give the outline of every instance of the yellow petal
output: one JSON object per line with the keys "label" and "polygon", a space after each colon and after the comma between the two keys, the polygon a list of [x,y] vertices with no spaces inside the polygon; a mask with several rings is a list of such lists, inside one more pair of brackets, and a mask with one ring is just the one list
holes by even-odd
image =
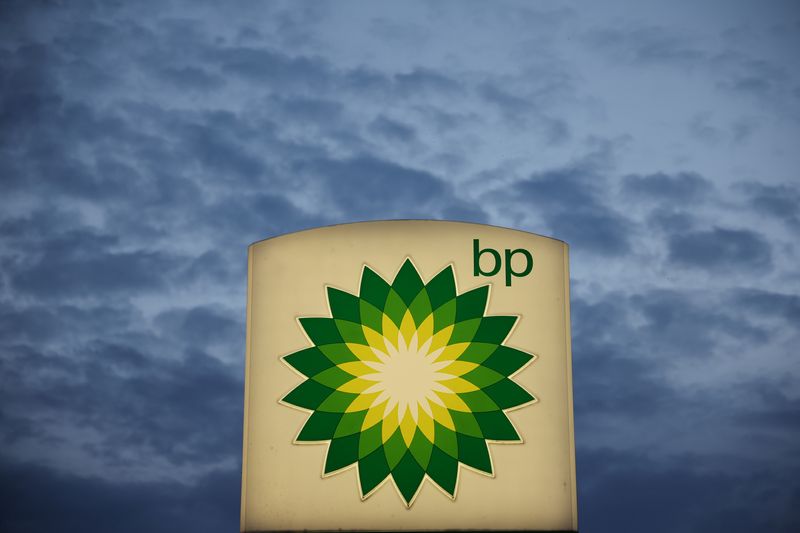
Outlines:
{"label": "yellow petal", "polygon": [[[445,405],[448,409],[465,412],[473,412],[462,399],[458,395],[439,392],[436,393],[442,400]],[[475,387],[474,390],[478,390]]]}
{"label": "yellow petal", "polygon": [[446,346],[442,352],[435,361],[441,361],[454,360],[461,356],[470,344],[471,343],[459,343]]}
{"label": "yellow petal", "polygon": [[383,419],[383,413],[385,409],[386,402],[381,403],[381,404],[373,406],[369,409],[365,418],[362,424],[362,431],[372,427]]}
{"label": "yellow petal", "polygon": [[454,327],[450,325],[437,332],[433,337],[432,343],[429,349],[432,352],[437,350],[446,346],[452,334]]}
{"label": "yellow petal", "polygon": [[385,340],[390,343],[396,348],[398,344],[398,339],[399,331],[397,327],[387,314],[383,314],[382,324],[383,336]]}
{"label": "yellow petal", "polygon": [[411,442],[416,431],[417,425],[412,416],[409,410],[406,410],[405,414],[402,421],[400,425],[401,432],[404,440],[407,446],[410,446]]}
{"label": "yellow petal", "polygon": [[434,420],[443,426],[448,428],[453,431],[455,431],[455,427],[451,416],[448,411],[448,409],[436,403],[430,403],[433,416]]}
{"label": "yellow petal", "polygon": [[[439,373],[452,375],[453,376],[461,376],[473,370],[479,366],[478,364],[472,362],[462,361],[454,361],[440,370],[439,369]],[[455,392],[461,392],[460,390]],[[441,357],[438,359],[441,360]]]}
{"label": "yellow petal", "polygon": [[340,369],[351,375],[358,377],[375,372],[376,371],[365,364],[361,361],[353,361],[351,362],[340,363],[338,366]]}
{"label": "yellow petal", "polygon": [[434,442],[434,426],[433,419],[422,409],[418,407],[418,426],[423,434],[430,442]]}
{"label": "yellow petal", "polygon": [[396,405],[389,414],[383,419],[382,434],[382,439],[383,443],[387,442],[394,433],[399,425],[398,416],[398,409]]}
{"label": "yellow petal", "polygon": [[375,400],[381,392],[374,392],[376,393],[361,394],[350,404],[346,410],[346,412],[356,412],[365,410],[370,408]]}
{"label": "yellow petal", "polygon": [[430,339],[433,334],[433,327],[434,323],[433,316],[432,314],[425,318],[419,326],[417,331],[418,337],[418,346],[422,346]]}
{"label": "yellow petal", "polygon": [[400,332],[404,338],[407,346],[409,345],[413,336],[416,331],[416,326],[411,312],[407,310],[401,322]]}
{"label": "yellow petal", "polygon": [[368,361],[379,362],[380,360],[377,356],[373,351],[371,347],[366,345],[351,343],[346,343],[349,350],[359,359],[363,361]]}
{"label": "yellow petal", "polygon": [[365,338],[370,346],[386,354],[386,347],[383,335],[372,329],[366,326],[362,326]]}
{"label": "yellow petal", "polygon": [[370,381],[365,380],[360,378],[355,378],[351,380],[338,387],[337,390],[343,392],[359,394],[371,386],[375,385],[375,383]]}

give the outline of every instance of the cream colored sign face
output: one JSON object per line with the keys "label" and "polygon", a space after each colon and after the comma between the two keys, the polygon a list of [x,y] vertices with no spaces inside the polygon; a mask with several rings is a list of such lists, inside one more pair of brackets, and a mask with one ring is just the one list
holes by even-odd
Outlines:
{"label": "cream colored sign face", "polygon": [[567,247],[563,242],[513,230],[453,222],[399,221],[355,224],[309,230],[256,243],[250,247],[242,511],[242,531],[353,529],[511,529],[576,530],[569,335]]}

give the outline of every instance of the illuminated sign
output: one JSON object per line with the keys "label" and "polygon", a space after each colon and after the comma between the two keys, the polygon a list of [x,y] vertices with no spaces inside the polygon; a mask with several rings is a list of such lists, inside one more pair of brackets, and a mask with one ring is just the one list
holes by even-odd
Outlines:
{"label": "illuminated sign", "polygon": [[424,221],[392,221],[326,227],[273,238],[250,246],[241,531],[353,529],[480,529],[577,530],[572,418],[567,247],[563,242],[523,232],[473,224]]}

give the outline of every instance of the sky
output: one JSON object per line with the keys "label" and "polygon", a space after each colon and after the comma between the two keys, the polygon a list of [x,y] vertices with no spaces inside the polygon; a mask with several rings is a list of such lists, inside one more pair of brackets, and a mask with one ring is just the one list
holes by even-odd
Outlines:
{"label": "sky", "polygon": [[9,1],[0,2],[0,502],[0,531],[238,532],[242,420],[247,244],[271,236],[334,223],[397,218],[447,219],[501,225],[559,238],[570,243],[575,419],[581,532],[800,532],[800,175],[800,71],[800,3],[776,1],[638,2],[402,2]]}

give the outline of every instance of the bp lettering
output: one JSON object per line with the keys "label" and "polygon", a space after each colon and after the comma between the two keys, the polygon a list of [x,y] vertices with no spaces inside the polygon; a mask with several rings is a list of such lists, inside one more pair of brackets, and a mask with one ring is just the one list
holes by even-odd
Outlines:
{"label": "bp lettering", "polygon": [[[503,255],[497,250],[489,247],[485,248],[481,248],[479,239],[473,239],[473,259],[474,267],[473,272],[475,277],[485,276],[490,277],[497,275],[503,268],[506,286],[511,286],[513,279],[527,276],[532,272],[534,264],[532,253],[528,250],[520,248],[516,249],[504,249]],[[481,258],[486,257],[491,263],[491,267],[485,270],[481,264]]]}

